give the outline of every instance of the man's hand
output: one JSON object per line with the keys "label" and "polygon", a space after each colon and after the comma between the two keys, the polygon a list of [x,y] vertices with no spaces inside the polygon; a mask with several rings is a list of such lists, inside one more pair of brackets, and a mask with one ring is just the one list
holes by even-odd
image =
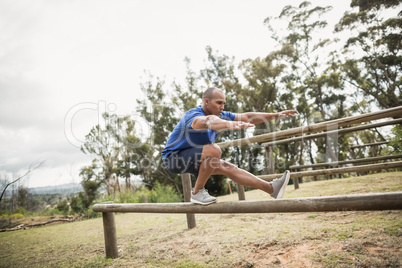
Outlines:
{"label": "man's hand", "polygon": [[250,123],[239,121],[228,121],[229,125],[229,129],[232,130],[236,130],[244,128],[253,127],[256,125]]}
{"label": "man's hand", "polygon": [[287,111],[283,111],[278,113],[278,117],[277,117],[278,119],[288,116],[294,117],[295,114],[297,114],[299,113],[295,110],[285,110]]}

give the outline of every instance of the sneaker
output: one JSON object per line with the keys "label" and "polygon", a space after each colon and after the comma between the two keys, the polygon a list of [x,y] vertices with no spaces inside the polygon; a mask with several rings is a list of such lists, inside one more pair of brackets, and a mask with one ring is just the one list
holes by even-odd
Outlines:
{"label": "sneaker", "polygon": [[193,203],[197,204],[206,205],[213,203],[214,203],[218,200],[214,197],[209,195],[208,191],[204,188],[200,190],[199,190],[197,194],[194,195],[192,191],[191,193],[191,197],[190,201]]}
{"label": "sneaker", "polygon": [[290,177],[290,171],[288,170],[286,170],[282,177],[278,179],[272,180],[274,181],[270,182],[273,188],[273,193],[269,195],[272,195],[270,196],[276,199],[281,199],[284,193],[286,187],[289,181]]}

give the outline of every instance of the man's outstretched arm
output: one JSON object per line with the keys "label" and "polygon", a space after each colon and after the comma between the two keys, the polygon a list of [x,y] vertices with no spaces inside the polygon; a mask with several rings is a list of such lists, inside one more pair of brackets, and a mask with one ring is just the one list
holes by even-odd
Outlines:
{"label": "man's outstretched arm", "polygon": [[243,128],[252,127],[254,127],[254,124],[244,121],[238,120],[232,121],[224,120],[214,115],[210,115],[206,116],[202,116],[196,117],[192,123],[191,127],[195,130],[210,129],[218,131],[227,130],[225,129],[235,130]]}
{"label": "man's outstretched arm", "polygon": [[257,124],[276,119],[279,119],[288,116],[294,117],[294,115],[299,113],[295,110],[288,110],[276,113],[271,113],[251,112],[236,114],[234,121],[238,121],[245,122],[253,124]]}

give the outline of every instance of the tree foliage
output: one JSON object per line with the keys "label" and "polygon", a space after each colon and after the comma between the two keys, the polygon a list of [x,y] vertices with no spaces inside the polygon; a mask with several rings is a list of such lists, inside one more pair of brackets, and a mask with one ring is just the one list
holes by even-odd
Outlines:
{"label": "tree foliage", "polygon": [[[352,35],[346,42],[345,46],[349,51],[348,57],[344,61],[342,67],[345,80],[366,97],[376,102],[377,105],[382,108],[389,108],[402,105],[402,54],[401,50],[402,46],[402,14],[396,15],[397,7],[401,7],[401,2],[393,0],[379,1],[361,1],[354,0],[351,4],[352,7],[358,7],[358,11],[346,12],[334,29],[338,32],[351,30]],[[390,17],[384,17],[384,13],[388,15]]]}

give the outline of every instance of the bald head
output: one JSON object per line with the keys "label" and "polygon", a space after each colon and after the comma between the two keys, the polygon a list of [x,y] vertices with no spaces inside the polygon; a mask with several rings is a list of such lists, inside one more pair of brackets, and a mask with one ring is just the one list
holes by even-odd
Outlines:
{"label": "bald head", "polygon": [[224,93],[219,89],[214,87],[211,87],[206,90],[203,95],[203,103],[202,108],[206,116],[207,115],[213,115],[220,116],[223,111],[226,101]]}
{"label": "bald head", "polygon": [[215,93],[217,93],[217,92],[221,94],[223,94],[223,92],[219,89],[215,87],[210,87],[212,88],[208,88],[203,94],[202,99],[205,99],[206,98],[210,100],[213,98],[214,98]]}

